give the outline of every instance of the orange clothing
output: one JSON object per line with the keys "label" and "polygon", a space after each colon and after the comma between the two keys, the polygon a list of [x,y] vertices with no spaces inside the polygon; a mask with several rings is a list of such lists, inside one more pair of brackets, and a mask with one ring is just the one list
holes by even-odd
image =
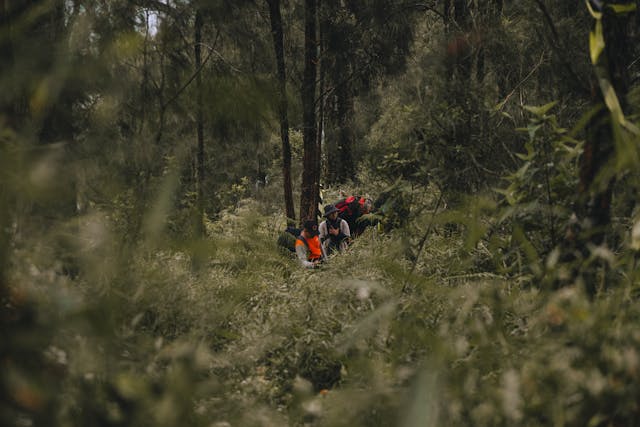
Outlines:
{"label": "orange clothing", "polygon": [[[305,238],[300,235],[295,244],[297,250],[298,246],[306,246],[307,252],[307,260],[309,261],[318,260],[322,258],[322,253],[321,244],[318,236],[314,236],[309,238]],[[303,241],[303,238],[306,242],[306,245]]]}

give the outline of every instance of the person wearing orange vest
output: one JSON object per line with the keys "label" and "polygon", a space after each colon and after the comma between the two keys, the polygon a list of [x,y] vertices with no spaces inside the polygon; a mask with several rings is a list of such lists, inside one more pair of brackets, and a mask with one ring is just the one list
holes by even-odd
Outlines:
{"label": "person wearing orange vest", "polygon": [[306,220],[304,223],[303,229],[297,239],[296,238],[295,248],[297,256],[303,266],[307,268],[313,268],[318,267],[320,263],[324,261],[325,257],[324,250],[319,239],[318,226],[317,222],[313,220]]}

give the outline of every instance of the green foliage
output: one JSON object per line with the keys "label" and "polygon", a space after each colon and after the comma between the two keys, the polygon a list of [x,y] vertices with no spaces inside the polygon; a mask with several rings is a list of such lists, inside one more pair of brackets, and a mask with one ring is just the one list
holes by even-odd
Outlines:
{"label": "green foliage", "polygon": [[[334,30],[355,35],[331,42],[348,43],[354,66],[365,65],[355,85],[360,90],[354,112],[366,163],[356,182],[325,190],[325,202],[339,199],[339,190],[378,199],[377,210],[366,219],[380,222],[357,238],[346,253],[335,255],[318,270],[302,270],[294,256],[276,245],[284,225],[277,126],[274,122],[269,29],[255,2],[206,2],[204,87],[205,103],[205,218],[199,218],[194,166],[195,128],[191,24],[195,2],[144,2],[162,8],[158,34],[145,33],[145,9],[121,0],[105,2],[46,2],[42,9],[15,12],[11,42],[0,36],[2,105],[0,135],[0,424],[44,426],[261,426],[268,425],[357,426],[636,425],[638,420],[639,282],[640,219],[637,210],[637,135],[632,132],[640,104],[637,81],[626,99],[625,126],[614,126],[619,160],[604,172],[617,178],[609,248],[597,247],[575,257],[558,244],[571,224],[569,214],[577,185],[582,131],[591,118],[577,89],[589,58],[586,48],[557,50],[587,32],[589,15],[562,1],[548,7],[560,38],[549,43],[553,31],[525,2],[507,2],[497,21],[480,9],[468,34],[446,32],[440,15],[428,14],[416,28],[398,12],[414,3],[373,1],[333,6],[345,13],[333,17]],[[474,76],[466,81],[445,72],[463,41],[473,42]],[[296,19],[301,3],[286,4],[288,54],[293,56],[300,43]],[[595,265],[599,294],[587,295],[575,271]],[[299,131],[291,132],[294,186],[300,175],[302,139]],[[505,175],[500,201],[484,191]],[[571,283],[558,291],[547,285],[563,277]],[[207,238],[200,238],[193,225],[203,219]],[[557,103],[528,108],[546,99],[560,99]],[[298,105],[292,105],[292,124],[299,120]],[[1,10],[0,35],[9,31]],[[389,72],[403,72],[395,81],[388,78]],[[413,37],[412,57],[404,56]],[[579,79],[563,79],[572,70]]]}
{"label": "green foliage", "polygon": [[518,171],[506,176],[507,188],[495,190],[503,196],[506,207],[500,220],[514,223],[525,232],[520,236],[538,245],[536,249],[537,253],[548,253],[559,241],[567,225],[571,212],[567,207],[571,206],[578,183],[578,159],[582,151],[583,142],[575,139],[576,130],[569,132],[558,124],[556,115],[549,113],[557,103],[551,103],[540,107],[525,107],[531,114],[529,125],[525,128],[517,129],[528,136],[524,146],[526,152],[515,154],[520,160]]}

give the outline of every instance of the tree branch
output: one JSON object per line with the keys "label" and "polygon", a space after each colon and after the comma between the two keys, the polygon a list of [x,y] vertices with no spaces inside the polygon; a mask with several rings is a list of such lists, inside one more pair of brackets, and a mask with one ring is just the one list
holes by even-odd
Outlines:
{"label": "tree branch", "polygon": [[549,27],[553,35],[553,39],[552,46],[554,51],[557,55],[564,67],[576,83],[577,88],[581,90],[585,94],[590,94],[590,92],[587,85],[584,85],[582,81],[565,57],[564,47],[554,22],[547,8],[542,0],[532,0],[537,4],[545,19],[545,21]]}
{"label": "tree branch", "polygon": [[[211,57],[215,51],[216,54],[218,52],[212,47],[202,44],[200,44],[209,50],[207,57],[203,60],[201,64],[198,68],[186,82],[173,96],[163,103],[162,108],[165,108],[182,94],[182,93],[195,79],[199,74]],[[219,29],[214,42],[214,46],[217,41],[220,31]]]}
{"label": "tree branch", "polygon": [[[409,276],[413,275],[420,255],[423,249],[427,239],[430,234],[433,227],[436,214],[438,210],[443,199],[444,194],[441,188],[440,190],[440,194],[433,212],[430,221],[429,225],[419,244],[417,253],[413,262],[412,267],[408,275]],[[403,295],[408,289],[408,283],[406,280],[402,288]]]}

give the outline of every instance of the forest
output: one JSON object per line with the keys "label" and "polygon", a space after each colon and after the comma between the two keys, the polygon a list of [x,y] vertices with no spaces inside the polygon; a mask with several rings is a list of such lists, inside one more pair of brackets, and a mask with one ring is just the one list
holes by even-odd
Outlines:
{"label": "forest", "polygon": [[[199,426],[206,427],[299,426],[318,427],[555,426],[640,427],[640,205],[640,0],[0,0],[0,426]],[[294,254],[280,244],[285,229],[311,219],[322,221],[325,206],[352,195],[373,200],[364,231],[315,269],[304,268]]]}

